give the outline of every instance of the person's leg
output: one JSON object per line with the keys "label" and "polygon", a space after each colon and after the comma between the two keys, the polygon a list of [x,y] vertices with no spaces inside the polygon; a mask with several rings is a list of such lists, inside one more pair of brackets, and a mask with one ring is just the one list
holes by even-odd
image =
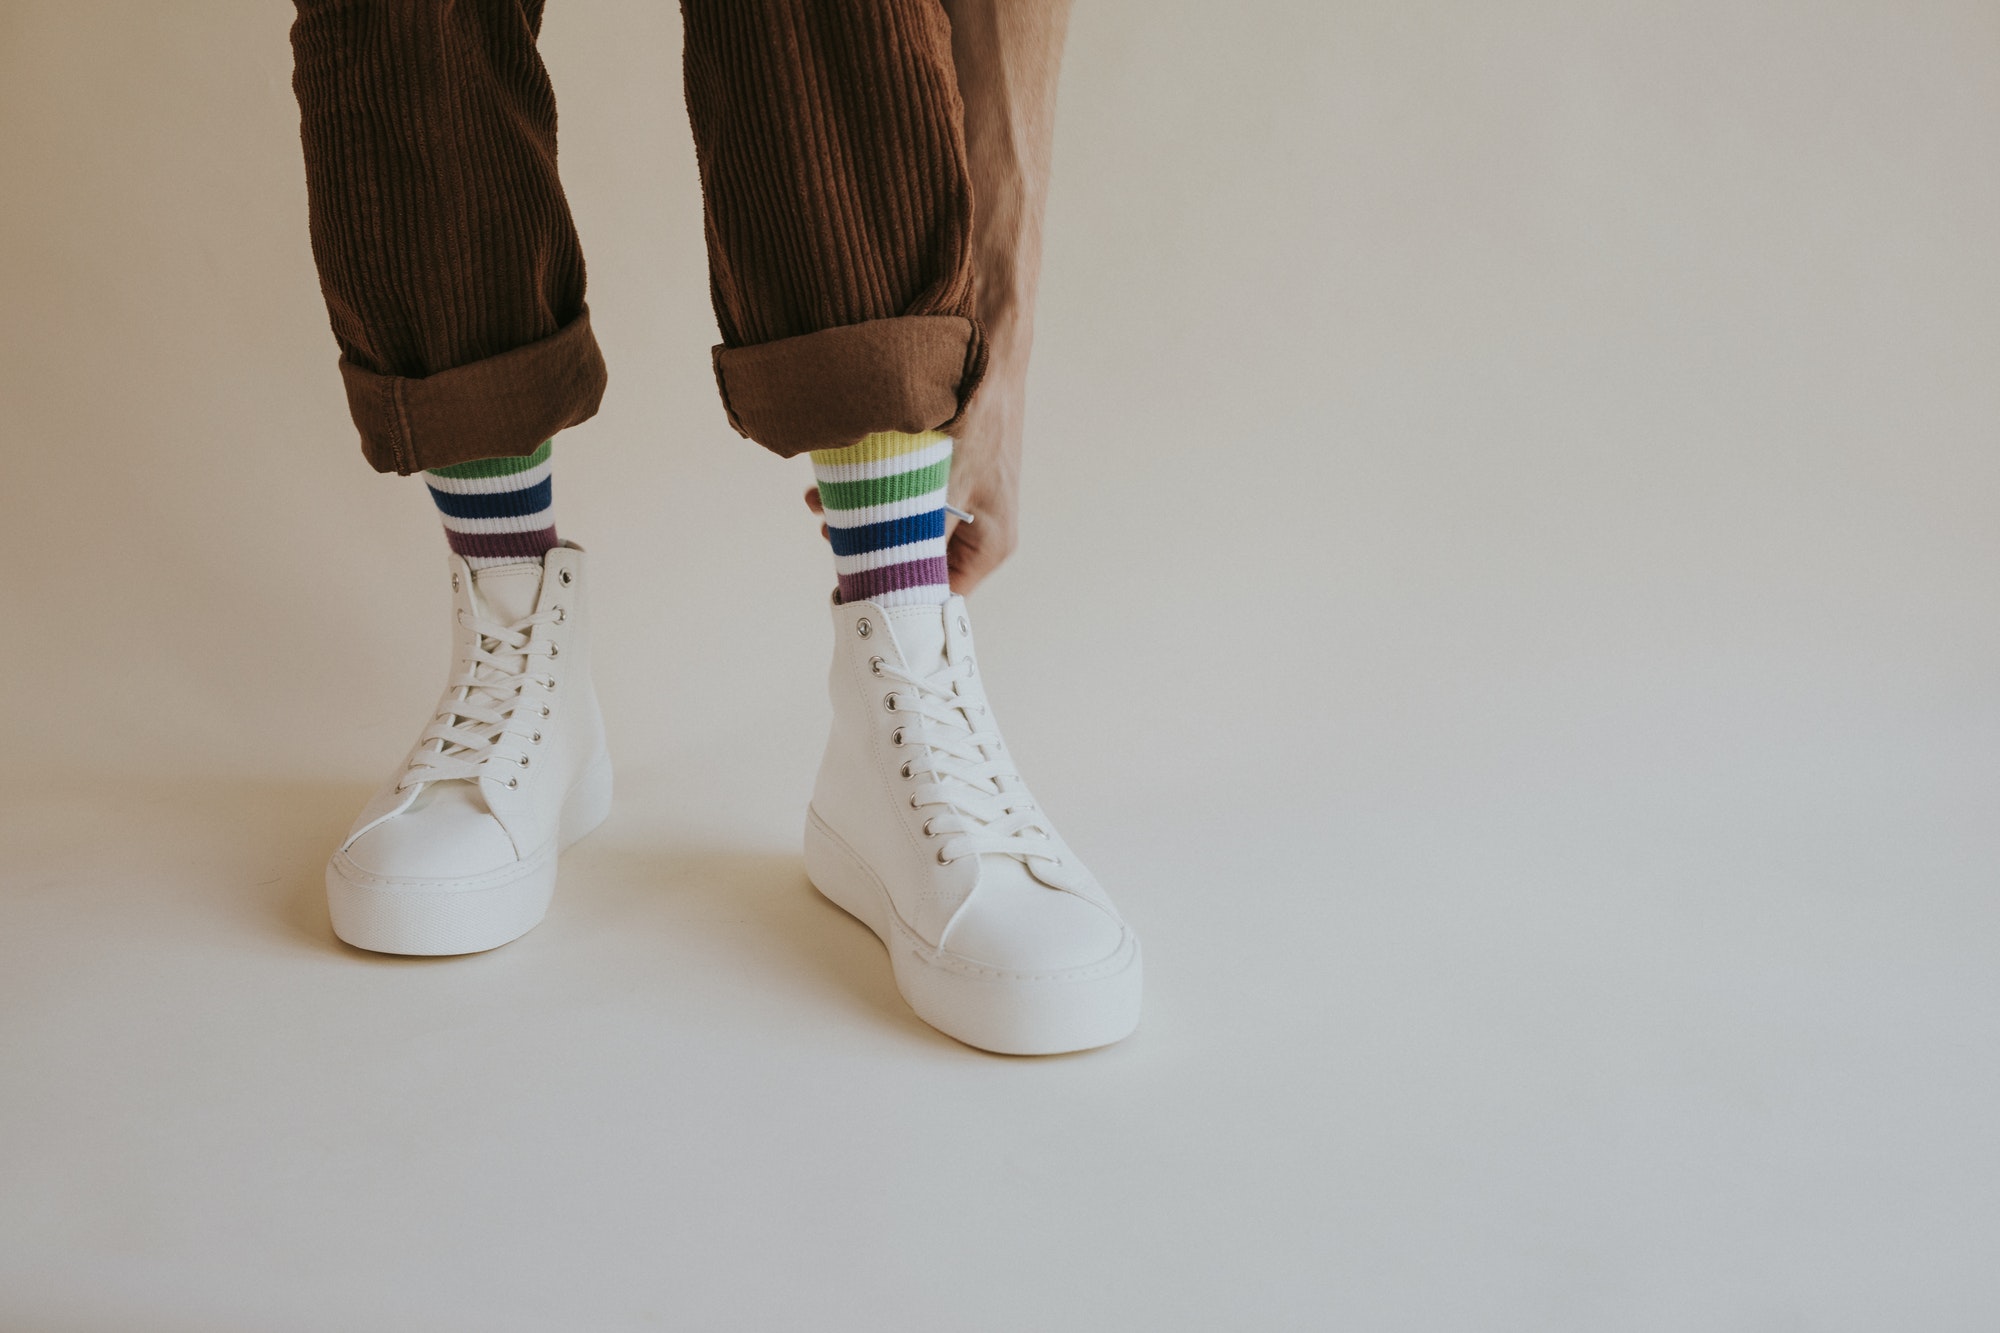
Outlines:
{"label": "person's leg", "polygon": [[715,309],[723,340],[714,357],[725,406],[736,429],[781,454],[811,453],[845,599],[874,594],[889,602],[944,601],[944,501],[953,447],[949,434],[979,382],[985,345],[973,312],[972,203],[949,26],[934,0],[894,0],[865,4],[687,0],[686,86],[703,182]]}
{"label": "person's leg", "polygon": [[841,580],[834,604],[833,725],[806,819],[805,856],[812,883],[885,941],[902,994],[925,1021],[974,1046],[1014,1053],[1064,1052],[1116,1041],[1137,1025],[1141,978],[1138,941],[1035,803],[996,730],[973,653],[968,607],[943,584],[942,504],[951,444],[986,365],[986,340],[975,310],[973,202],[950,24],[937,0],[686,0],[688,101],[702,169],[715,304],[723,341],[715,353],[718,380],[732,425],[782,456],[811,451]]}
{"label": "person's leg", "polygon": [[686,92],[702,181],[714,307],[722,337],[714,362],[725,409],[736,430],[782,456],[849,446],[873,432],[951,431],[984,372],[985,342],[973,314],[972,203],[948,24],[935,0],[832,3],[821,0],[684,0]]}
{"label": "person's leg", "polygon": [[604,365],[589,325],[581,249],[556,172],[554,96],[536,48],[542,0],[299,0],[292,35],[313,251],[339,352],[340,368],[365,456],[377,470],[405,474],[485,458],[529,454],[559,430],[594,415],[604,386]]}
{"label": "person's leg", "polygon": [[[952,589],[968,594],[1008,558],[1018,542],[1018,499],[1025,400],[1061,54],[1070,0],[942,0],[951,20],[954,67],[963,105],[967,163],[976,203],[973,215],[974,311],[989,346],[986,374],[956,426],[950,492],[953,508],[979,517],[977,524],[946,519],[948,575]],[[806,495],[810,508],[823,511],[817,485]]]}
{"label": "person's leg", "polygon": [[605,370],[589,326],[581,251],[556,174],[554,99],[536,49],[541,0],[298,0],[293,36],[313,250],[336,339],[350,408],[367,459],[379,472],[424,472],[452,546],[454,669],[432,720],[396,773],[368,804],[327,867],[334,930],[351,944],[392,953],[445,954],[490,948],[523,934],[540,919],[553,889],[557,851],[604,818],[611,783],[584,632],[582,552],[555,539],[548,439],[596,412]]}
{"label": "person's leg", "polygon": [[848,449],[813,451],[811,459],[836,566],[838,595],[842,603],[869,600],[884,606],[925,603],[939,605],[951,595],[946,558],[946,497],[954,447],[951,437],[936,431],[910,434],[891,432],[870,435]]}
{"label": "person's leg", "polygon": [[531,454],[481,460],[426,470],[425,481],[443,520],[450,550],[475,570],[524,561],[539,563],[548,551],[559,544],[555,528],[552,482],[552,442],[545,442]]}

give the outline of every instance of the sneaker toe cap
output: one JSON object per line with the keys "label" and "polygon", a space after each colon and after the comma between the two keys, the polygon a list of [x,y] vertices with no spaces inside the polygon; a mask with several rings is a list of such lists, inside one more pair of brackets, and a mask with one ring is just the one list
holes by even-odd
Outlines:
{"label": "sneaker toe cap", "polygon": [[957,914],[942,944],[947,952],[977,964],[1013,972],[1057,972],[1089,967],[1113,957],[1126,945],[1128,930],[1116,916],[1078,895],[1044,886],[1025,874],[982,877],[981,883]]}
{"label": "sneaker toe cap", "polygon": [[411,808],[372,827],[343,850],[347,861],[359,872],[384,879],[440,881],[478,877],[509,866],[519,860],[510,837],[468,784],[454,781],[427,787]]}

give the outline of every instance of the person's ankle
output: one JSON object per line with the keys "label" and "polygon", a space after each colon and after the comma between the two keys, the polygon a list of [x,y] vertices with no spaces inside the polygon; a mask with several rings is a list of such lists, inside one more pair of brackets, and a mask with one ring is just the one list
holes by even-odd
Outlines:
{"label": "person's ankle", "polygon": [[953,445],[949,436],[935,431],[913,434],[878,432],[847,448],[812,452],[811,459],[835,564],[842,602],[872,601],[885,605],[942,603],[950,594],[946,541],[946,502]]}

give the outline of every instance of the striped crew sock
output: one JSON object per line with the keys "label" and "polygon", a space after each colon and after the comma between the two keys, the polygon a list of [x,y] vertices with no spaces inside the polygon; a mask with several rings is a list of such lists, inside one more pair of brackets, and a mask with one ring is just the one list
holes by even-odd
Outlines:
{"label": "striped crew sock", "polygon": [[849,447],[810,453],[834,556],[841,602],[872,601],[885,606],[944,602],[950,595],[946,549],[946,495],[953,441],[935,430],[917,434],[880,431]]}
{"label": "striped crew sock", "polygon": [[450,549],[475,569],[511,563],[538,562],[557,542],[552,501],[551,460],[552,441],[545,441],[530,455],[479,460],[429,470],[423,475],[442,517]]}

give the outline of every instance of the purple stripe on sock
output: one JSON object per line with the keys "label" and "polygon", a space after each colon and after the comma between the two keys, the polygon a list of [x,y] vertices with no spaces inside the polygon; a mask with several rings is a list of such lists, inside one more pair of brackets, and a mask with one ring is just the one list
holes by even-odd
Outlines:
{"label": "purple stripe on sock", "polygon": [[948,560],[941,556],[880,567],[837,578],[842,603],[867,600],[884,593],[915,587],[949,584]]}
{"label": "purple stripe on sock", "polygon": [[539,561],[546,552],[557,544],[556,529],[552,526],[540,530],[504,533],[465,533],[447,529],[448,545],[454,553],[467,558],[505,558]]}

